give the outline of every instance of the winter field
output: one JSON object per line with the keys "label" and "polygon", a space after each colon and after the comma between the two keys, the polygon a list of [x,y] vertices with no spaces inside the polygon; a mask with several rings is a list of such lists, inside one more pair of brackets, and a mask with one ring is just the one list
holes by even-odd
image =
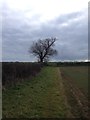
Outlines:
{"label": "winter field", "polygon": [[[20,82],[15,82],[10,85],[7,81],[6,83],[7,84],[6,86],[4,82],[2,93],[2,110],[3,118],[88,118],[88,67],[86,66],[57,66],[53,65],[51,66],[44,66],[41,68],[41,66],[37,66],[40,67],[33,75],[32,76],[34,77],[27,77],[27,75],[25,76],[23,80],[22,77],[17,79],[17,81],[20,80],[18,81]],[[37,75],[36,73],[38,71]],[[11,81],[10,79],[9,83]],[[33,70],[34,72],[34,67]]]}

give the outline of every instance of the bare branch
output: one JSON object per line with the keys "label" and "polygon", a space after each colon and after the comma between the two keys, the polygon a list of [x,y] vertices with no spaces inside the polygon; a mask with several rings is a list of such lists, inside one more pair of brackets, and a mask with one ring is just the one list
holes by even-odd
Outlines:
{"label": "bare branch", "polygon": [[29,53],[33,53],[36,57],[37,56],[40,62],[47,61],[45,60],[49,59],[49,56],[53,56],[53,55],[57,54],[57,51],[52,48],[53,47],[56,40],[56,38],[49,38],[42,40],[38,40],[37,42],[32,44],[31,48],[29,49]]}

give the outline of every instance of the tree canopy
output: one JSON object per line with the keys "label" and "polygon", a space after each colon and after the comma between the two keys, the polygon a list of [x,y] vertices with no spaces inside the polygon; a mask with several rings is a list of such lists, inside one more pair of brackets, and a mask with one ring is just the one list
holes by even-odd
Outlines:
{"label": "tree canopy", "polygon": [[56,38],[49,38],[45,39],[41,40],[41,39],[36,42],[33,42],[32,46],[29,48],[29,53],[31,53],[36,56],[37,56],[39,62],[47,62],[49,59],[49,57],[54,55],[57,54],[57,50],[56,50],[52,47],[56,44],[54,44],[56,40]]}

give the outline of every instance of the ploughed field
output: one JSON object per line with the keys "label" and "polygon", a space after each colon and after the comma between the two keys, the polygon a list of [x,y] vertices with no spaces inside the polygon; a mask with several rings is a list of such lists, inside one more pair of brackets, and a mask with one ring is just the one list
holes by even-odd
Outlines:
{"label": "ploughed field", "polygon": [[11,86],[7,88],[3,89],[2,94],[2,114],[3,118],[88,118],[88,68],[85,66],[76,66],[74,67],[43,67],[39,73],[33,77],[28,78],[14,86]]}

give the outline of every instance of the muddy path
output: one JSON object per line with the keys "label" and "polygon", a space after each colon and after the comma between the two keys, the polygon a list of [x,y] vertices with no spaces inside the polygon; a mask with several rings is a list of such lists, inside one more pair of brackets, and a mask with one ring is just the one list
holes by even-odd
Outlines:
{"label": "muddy path", "polygon": [[89,104],[88,99],[77,86],[76,83],[75,85],[72,79],[70,79],[70,77],[65,74],[63,70],[60,70],[61,72],[62,77],[65,90],[65,93],[67,97],[68,103],[70,106],[70,110],[74,117],[77,118],[89,118],[89,117],[88,111],[89,113],[88,108],[89,110],[88,105]]}

